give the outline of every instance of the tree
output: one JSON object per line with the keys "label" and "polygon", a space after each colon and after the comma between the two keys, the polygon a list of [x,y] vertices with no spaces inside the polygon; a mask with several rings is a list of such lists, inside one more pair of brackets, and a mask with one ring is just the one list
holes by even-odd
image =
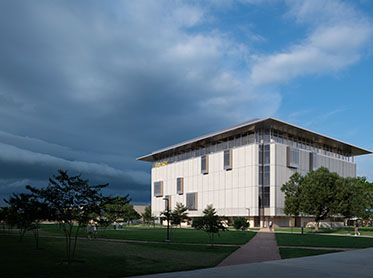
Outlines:
{"label": "tree", "polygon": [[152,215],[151,206],[151,205],[147,206],[146,205],[144,213],[141,214],[142,218],[143,218],[143,222],[149,225],[153,220],[154,219]]}
{"label": "tree", "polygon": [[[347,219],[351,218],[355,216],[362,216],[364,212],[365,207],[363,189],[363,183],[364,181],[360,178],[354,178],[349,177],[345,178],[339,178],[337,181],[337,186],[335,202],[335,212],[341,214]],[[349,231],[349,225],[348,227],[348,233]]]}
{"label": "tree", "polygon": [[282,185],[281,190],[285,195],[285,200],[284,213],[289,216],[294,218],[295,222],[297,220],[296,219],[299,215],[301,211],[301,185],[304,178],[299,173],[295,173],[290,177],[289,181]]}
{"label": "tree", "polygon": [[240,230],[244,231],[245,230],[249,227],[249,223],[247,221],[244,217],[239,217],[234,220],[233,226],[236,230]]}
{"label": "tree", "polygon": [[369,221],[371,226],[372,226],[373,222],[373,183],[369,183],[365,177],[360,177],[359,180],[362,185],[363,189],[364,207],[363,213],[362,213],[361,217],[365,220]]}
{"label": "tree", "polygon": [[220,221],[215,209],[212,205],[208,205],[203,211],[203,217],[197,218],[193,220],[192,227],[193,227],[198,230],[202,230],[208,234],[209,240],[211,247],[213,247],[214,241],[214,235],[217,234],[219,235],[219,231],[225,231],[226,229]]}
{"label": "tree", "polygon": [[130,201],[128,194],[127,196],[105,197],[102,206],[102,213],[103,217],[100,218],[100,224],[104,226],[105,228],[120,218],[122,218],[125,211],[125,205],[129,203]]}
{"label": "tree", "polygon": [[[88,180],[83,180],[80,175],[70,177],[66,171],[58,170],[58,174],[49,179],[49,183],[46,188],[38,189],[28,185],[26,188],[30,190],[36,196],[45,202],[51,212],[49,219],[60,223],[63,228],[65,237],[67,261],[70,265],[75,254],[78,235],[80,228],[87,225],[91,219],[91,214],[100,214],[103,197],[100,191],[109,184],[97,185],[93,186],[89,185]],[[74,223],[78,223],[76,229],[74,229]]]}
{"label": "tree", "polygon": [[188,219],[188,214],[187,210],[188,210],[186,206],[181,203],[177,202],[175,208],[171,213],[171,220],[173,225],[179,225],[181,228],[181,223],[186,220]]}
{"label": "tree", "polygon": [[22,241],[26,231],[32,231],[34,235],[37,250],[39,247],[39,236],[40,222],[48,218],[49,216],[49,211],[45,203],[40,202],[37,197],[32,194],[21,193],[19,194],[14,193],[8,200],[4,200],[9,206],[7,218],[7,222],[12,226],[17,226],[20,230],[20,240]]}
{"label": "tree", "polygon": [[301,192],[301,196],[300,209],[303,213],[315,216],[316,228],[317,231],[319,227],[319,222],[330,216],[332,213],[336,212],[335,201],[337,186],[337,182],[340,177],[337,173],[332,173],[326,168],[322,167],[314,171],[308,172],[302,181]]}
{"label": "tree", "polygon": [[1,224],[3,229],[5,229],[6,219],[7,219],[8,207],[0,207],[0,224]]}
{"label": "tree", "polygon": [[134,208],[134,206],[130,203],[128,203],[124,205],[123,210],[122,218],[126,221],[127,221],[128,225],[130,225],[130,222],[134,220],[136,220],[140,218],[140,216]]}

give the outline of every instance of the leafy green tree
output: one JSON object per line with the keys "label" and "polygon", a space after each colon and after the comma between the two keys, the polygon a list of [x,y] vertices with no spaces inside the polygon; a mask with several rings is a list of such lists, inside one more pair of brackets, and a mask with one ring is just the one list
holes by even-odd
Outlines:
{"label": "leafy green tree", "polygon": [[114,222],[118,221],[118,219],[122,218],[124,213],[125,213],[125,205],[129,203],[130,202],[129,195],[125,195],[127,196],[105,197],[102,206],[102,216],[99,221],[100,225],[104,226],[105,229]]}
{"label": "leafy green tree", "polygon": [[[61,224],[65,235],[67,262],[71,264],[75,254],[78,236],[80,228],[85,227],[91,219],[92,214],[101,214],[101,205],[104,198],[100,191],[109,184],[97,185],[93,186],[89,185],[88,180],[81,179],[80,175],[70,177],[66,171],[58,170],[58,174],[49,179],[49,183],[46,188],[38,189],[31,186],[25,187],[41,200],[45,202],[51,212],[49,220],[56,221]],[[78,224],[74,230],[74,224]]]}
{"label": "leafy green tree", "polygon": [[[335,212],[340,214],[344,216],[344,217],[348,219],[354,217],[359,217],[363,215],[365,208],[364,196],[363,189],[363,183],[364,181],[360,178],[354,178],[349,177],[345,178],[339,178],[337,181],[337,187],[335,199]],[[348,225],[348,232],[350,227]]]}
{"label": "leafy green tree", "polygon": [[239,218],[235,218],[233,225],[233,226],[236,230],[240,230],[244,231],[244,230],[248,229],[249,225],[249,224],[245,218],[243,217],[237,217]]}
{"label": "leafy green tree", "polygon": [[2,226],[3,230],[5,230],[7,222],[8,210],[10,209],[7,207],[0,207],[0,223]]}
{"label": "leafy green tree", "polygon": [[21,193],[19,194],[14,193],[9,199],[3,201],[9,204],[8,215],[8,223],[13,226],[17,226],[20,231],[20,240],[22,241],[26,231],[32,231],[34,235],[36,246],[36,248],[39,248],[39,233],[40,225],[41,221],[48,219],[49,215],[49,210],[45,203],[40,202],[37,197],[32,194]]}
{"label": "leafy green tree", "polygon": [[192,227],[193,227],[198,230],[202,230],[208,234],[209,240],[211,247],[213,247],[214,241],[214,235],[217,234],[219,235],[219,231],[225,231],[226,229],[221,222],[218,215],[217,214],[215,209],[212,205],[208,205],[203,211],[203,217],[193,219]]}
{"label": "leafy green tree", "polygon": [[144,213],[141,214],[142,218],[143,218],[143,222],[149,225],[153,220],[154,219],[152,215],[151,206],[151,205],[147,206],[146,205]]}
{"label": "leafy green tree", "polygon": [[130,225],[130,222],[134,220],[140,219],[141,217],[134,208],[134,206],[130,203],[128,203],[124,205],[123,210],[122,218],[126,221],[127,221],[128,225]]}
{"label": "leafy green tree", "polygon": [[327,168],[322,167],[314,171],[308,172],[302,181],[301,191],[301,195],[300,210],[304,213],[315,217],[316,226],[316,230],[318,230],[320,221],[330,216],[331,214],[336,212],[335,200],[336,196],[337,186],[337,182],[340,178],[338,174],[330,172]]}
{"label": "leafy green tree", "polygon": [[294,217],[294,221],[298,217],[301,211],[301,185],[304,178],[299,173],[295,173],[290,177],[289,181],[282,185],[281,190],[285,195],[284,213],[289,216]]}
{"label": "leafy green tree", "polygon": [[174,209],[171,213],[171,220],[173,225],[179,225],[181,228],[181,223],[189,218],[188,216],[187,207],[181,203],[177,202],[175,207]]}
{"label": "leafy green tree", "polygon": [[366,178],[364,177],[360,177],[359,180],[362,185],[363,188],[364,208],[363,212],[361,216],[363,219],[369,221],[371,226],[373,225],[373,183],[368,182]]}

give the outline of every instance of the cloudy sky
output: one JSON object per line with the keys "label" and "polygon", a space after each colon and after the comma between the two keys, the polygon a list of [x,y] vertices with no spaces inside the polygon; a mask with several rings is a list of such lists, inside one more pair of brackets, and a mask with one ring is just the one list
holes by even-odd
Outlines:
{"label": "cloudy sky", "polygon": [[[359,146],[373,150],[373,3],[369,1],[262,1],[258,0],[226,1],[84,1],[69,0],[55,1],[24,1],[11,0],[0,2],[0,201],[12,192],[21,192],[26,184],[41,186],[48,184],[46,180],[60,168],[67,169],[72,173],[81,173],[93,183],[110,183],[107,194],[130,194],[135,204],[144,204],[150,201],[150,164],[135,160],[140,156],[174,143],[251,119],[272,116]],[[358,158],[358,174],[373,180],[373,156]]]}

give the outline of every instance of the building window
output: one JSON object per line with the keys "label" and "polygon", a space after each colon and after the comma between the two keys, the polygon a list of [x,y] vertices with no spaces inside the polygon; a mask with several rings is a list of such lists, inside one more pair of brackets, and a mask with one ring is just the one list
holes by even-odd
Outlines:
{"label": "building window", "polygon": [[309,155],[309,171],[313,171],[317,169],[317,154],[313,152],[312,151]]}
{"label": "building window", "polygon": [[158,182],[154,182],[154,195],[155,197],[159,197],[163,196],[163,181],[156,181]]}
{"label": "building window", "polygon": [[292,168],[298,168],[299,166],[299,149],[288,147],[287,148],[287,167]]}
{"label": "building window", "polygon": [[224,153],[224,170],[231,170],[232,168],[232,151],[231,149],[229,150],[225,150]]}
{"label": "building window", "polygon": [[196,192],[192,193],[187,193],[186,196],[186,207],[190,210],[197,210],[198,196]]}
{"label": "building window", "polygon": [[269,144],[262,146],[263,145],[259,145],[259,164],[270,164],[270,145]]}
{"label": "building window", "polygon": [[269,143],[264,145],[259,145],[259,207],[262,208],[268,208],[270,205],[270,147]]}
{"label": "building window", "polygon": [[172,210],[171,201],[171,195],[166,195],[164,199],[165,201],[165,210],[168,211]]}
{"label": "building window", "polygon": [[[259,190],[259,207],[262,207],[262,204],[264,208],[269,208],[270,204],[270,187],[268,186],[264,186],[266,187],[260,187]],[[264,189],[264,193],[263,195],[263,191]]]}
{"label": "building window", "polygon": [[177,177],[177,194],[182,195],[184,191],[184,179],[183,177],[179,177],[178,179]]}
{"label": "building window", "polygon": [[208,161],[209,163],[208,157],[207,155],[203,155],[202,157],[201,155],[201,173],[204,174],[208,174],[208,165],[209,167],[208,163],[209,165]]}
{"label": "building window", "polygon": [[264,165],[266,166],[259,167],[259,185],[265,186],[269,186],[270,184],[270,165]]}

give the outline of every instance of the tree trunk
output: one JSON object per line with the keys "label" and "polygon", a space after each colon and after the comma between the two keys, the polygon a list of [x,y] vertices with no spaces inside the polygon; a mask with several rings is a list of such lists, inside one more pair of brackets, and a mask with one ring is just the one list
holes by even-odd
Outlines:
{"label": "tree trunk", "polygon": [[79,223],[77,230],[75,234],[74,243],[73,251],[72,254],[72,258],[74,258],[75,254],[75,253],[77,242],[78,235],[80,227],[80,225]]}
{"label": "tree trunk", "polygon": [[69,228],[67,230],[65,226],[67,224],[63,224],[64,232],[65,232],[66,250],[67,260],[68,264],[71,264],[71,242],[72,228],[72,224],[68,224],[69,226]]}
{"label": "tree trunk", "polygon": [[33,230],[35,241],[36,245],[36,249],[39,249],[39,229],[37,228]]}
{"label": "tree trunk", "polygon": [[319,221],[316,221],[315,230],[317,233],[319,230]]}
{"label": "tree trunk", "polygon": [[21,227],[20,232],[20,236],[19,241],[22,242],[24,238],[24,234],[26,233],[26,228],[24,228],[22,229]]}

